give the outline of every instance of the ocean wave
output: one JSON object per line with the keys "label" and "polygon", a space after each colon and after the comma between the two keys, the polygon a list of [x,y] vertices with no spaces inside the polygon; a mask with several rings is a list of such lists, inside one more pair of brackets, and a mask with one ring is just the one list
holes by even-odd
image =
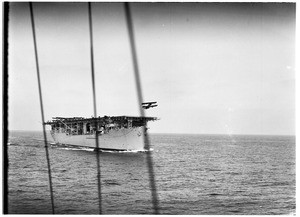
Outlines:
{"label": "ocean wave", "polygon": [[[111,153],[137,153],[148,152],[148,150],[119,150],[121,151],[115,150],[100,150],[100,152]],[[150,151],[152,151],[154,150],[150,148],[149,152]]]}
{"label": "ocean wave", "polygon": [[7,145],[10,146],[18,146],[20,144],[16,143],[12,143],[8,142]]}
{"label": "ocean wave", "polygon": [[103,180],[104,185],[110,186],[113,185],[119,185],[117,186],[122,185],[116,181],[118,180],[111,179],[109,180]]}
{"label": "ocean wave", "polygon": [[94,148],[87,148],[73,147],[62,147],[56,146],[56,148],[64,150],[79,151],[94,151]]}

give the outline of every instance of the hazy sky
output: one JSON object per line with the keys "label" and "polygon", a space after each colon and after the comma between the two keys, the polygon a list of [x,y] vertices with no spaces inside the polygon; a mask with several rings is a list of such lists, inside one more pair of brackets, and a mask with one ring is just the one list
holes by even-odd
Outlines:
{"label": "hazy sky", "polygon": [[[149,116],[158,116],[161,120],[150,124],[150,132],[157,133],[273,134],[295,134],[295,4],[291,3],[136,3],[131,6],[142,85],[144,101],[157,101],[159,106],[145,112]],[[89,41],[88,14],[86,3],[35,3],[34,8],[39,59],[46,121],[56,116],[72,117],[77,116],[90,117],[93,113]],[[92,8],[94,35],[94,48],[98,115],[139,115],[136,90],[123,3],[93,3]],[[29,14],[29,7],[27,3],[11,3],[9,30],[9,130],[41,130],[41,120],[36,73],[32,32]]]}

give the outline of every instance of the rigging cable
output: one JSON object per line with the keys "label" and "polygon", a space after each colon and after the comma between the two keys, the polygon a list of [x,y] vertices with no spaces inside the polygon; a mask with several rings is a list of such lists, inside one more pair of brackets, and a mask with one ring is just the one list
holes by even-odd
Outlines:
{"label": "rigging cable", "polygon": [[55,214],[54,205],[53,195],[52,182],[51,170],[50,163],[48,148],[47,138],[46,134],[44,117],[44,113],[42,95],[41,85],[39,67],[38,56],[36,38],[35,27],[33,10],[32,3],[33,2],[29,2],[30,11],[32,28],[34,45],[35,56],[37,73],[38,85],[39,93],[40,105],[42,120],[43,131],[45,146],[46,156],[48,169],[49,183],[51,200],[52,208],[52,213]]}
{"label": "rigging cable", "polygon": [[[126,2],[124,6],[125,6],[125,11],[126,19],[128,30],[129,37],[131,48],[132,58],[134,69],[136,85],[137,90],[138,94],[138,101],[140,112],[140,114],[143,118],[145,115],[145,113],[143,109],[140,105],[142,104],[143,100],[142,91],[140,81],[140,80],[137,57],[135,43],[133,27],[130,6],[128,2]],[[146,128],[147,130],[147,123],[145,126],[144,147],[147,151],[147,161],[149,178],[152,197],[152,203],[154,211],[154,214],[159,214],[158,200],[155,182],[154,170],[153,168],[152,155],[150,149],[150,144],[149,137],[148,139]]]}
{"label": "rigging cable", "polygon": [[[91,65],[91,70],[92,84],[93,96],[94,116],[94,123],[97,129],[97,113],[96,98],[95,83],[94,64],[94,59],[93,42],[93,38],[92,19],[92,15],[91,4],[92,3],[88,2],[89,23],[90,37],[90,45]],[[96,149],[97,171],[98,190],[99,208],[99,214],[102,214],[101,201],[102,203],[101,190],[100,170],[100,162],[98,150],[99,150],[99,145],[98,132],[96,129],[96,135],[95,133],[96,140],[95,138],[96,144]]]}

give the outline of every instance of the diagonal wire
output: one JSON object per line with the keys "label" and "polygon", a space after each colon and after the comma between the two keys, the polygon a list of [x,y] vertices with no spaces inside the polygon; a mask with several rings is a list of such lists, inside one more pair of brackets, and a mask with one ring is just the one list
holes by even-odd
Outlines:
{"label": "diagonal wire", "polygon": [[[91,64],[91,68],[92,86],[93,96],[94,116],[94,123],[97,128],[97,113],[96,98],[95,83],[94,64],[94,57],[93,44],[93,40],[92,15],[91,4],[92,3],[88,2],[89,23],[90,37],[90,46]],[[100,153],[96,152],[97,168],[97,173],[98,189],[99,209],[99,214],[102,214],[101,202],[102,202],[101,190],[100,169],[100,159],[99,157]],[[96,139],[96,144],[97,152],[99,149],[99,142],[97,130],[95,135]]]}
{"label": "diagonal wire", "polygon": [[[132,20],[130,8],[130,6],[128,2],[126,2],[124,6],[125,6],[125,10],[126,20],[128,28],[129,40],[130,40],[132,57],[134,69],[136,85],[137,90],[138,94],[138,102],[141,116],[144,117],[145,115],[144,111],[141,105],[143,101],[142,91],[139,72],[138,65],[137,56],[136,51],[134,34]],[[147,151],[147,162],[150,185],[152,197],[152,203],[154,211],[154,214],[159,214],[158,198],[157,193],[155,181],[155,176],[153,167],[152,154],[150,150],[150,142],[147,133],[147,123],[145,126],[144,143],[144,147]]]}
{"label": "diagonal wire", "polygon": [[37,73],[38,85],[39,93],[40,105],[42,120],[43,131],[45,146],[46,155],[48,170],[49,182],[51,201],[52,207],[52,211],[53,215],[55,213],[54,206],[53,193],[52,184],[52,180],[50,162],[48,148],[47,138],[46,133],[45,127],[43,103],[42,96],[41,84],[40,77],[39,67],[38,56],[37,47],[35,30],[34,15],[33,11],[32,2],[29,2],[30,11],[32,28],[33,34],[34,45],[36,64]]}

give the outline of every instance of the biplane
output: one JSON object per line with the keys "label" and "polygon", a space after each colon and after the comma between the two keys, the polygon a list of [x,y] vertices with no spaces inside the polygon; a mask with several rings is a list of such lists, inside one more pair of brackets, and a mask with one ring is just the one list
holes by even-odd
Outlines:
{"label": "biplane", "polygon": [[144,109],[148,109],[153,107],[157,107],[157,105],[158,107],[157,102],[144,102],[146,103],[142,103],[142,108]]}

